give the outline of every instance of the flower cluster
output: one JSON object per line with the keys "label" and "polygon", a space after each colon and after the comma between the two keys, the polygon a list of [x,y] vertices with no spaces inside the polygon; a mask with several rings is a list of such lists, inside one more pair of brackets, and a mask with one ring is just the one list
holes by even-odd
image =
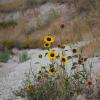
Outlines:
{"label": "flower cluster", "polygon": [[48,34],[48,35],[44,37],[44,47],[49,48],[50,48],[50,47],[55,40],[55,38],[50,34]]}
{"label": "flower cluster", "polygon": [[[49,61],[50,63],[46,65],[48,66],[41,65],[41,69],[39,71],[35,76],[34,74],[34,78],[36,82],[36,83],[34,86],[31,81],[30,83],[29,77],[28,80],[29,80],[27,85],[24,86],[26,87],[23,94],[27,94],[28,100],[37,100],[37,98],[43,100],[49,100],[48,98],[49,96],[50,100],[66,100],[66,99],[70,100],[72,96],[78,95],[83,92],[87,85],[89,88],[93,86],[91,75],[91,68],[87,71],[86,67],[86,63],[88,59],[88,58],[82,56],[78,49],[69,44],[70,49],[68,50],[73,54],[69,56],[68,56],[66,52],[67,52],[66,47],[64,44],[60,43],[59,42],[58,49],[56,50],[52,48],[51,48],[53,43],[56,41],[54,37],[50,34],[49,34],[45,36],[43,40],[44,46],[46,48],[47,48],[45,55]],[[43,54],[40,54],[39,57],[41,60],[43,56]],[[64,28],[64,26],[62,23],[61,28]],[[68,70],[69,68],[70,70],[70,71]],[[26,89],[26,93],[25,91]],[[51,98],[52,97],[54,98]]]}

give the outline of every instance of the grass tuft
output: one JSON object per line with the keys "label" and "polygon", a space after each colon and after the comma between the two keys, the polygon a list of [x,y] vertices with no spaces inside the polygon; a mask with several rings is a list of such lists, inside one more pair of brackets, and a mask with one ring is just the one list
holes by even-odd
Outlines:
{"label": "grass tuft", "polygon": [[0,62],[2,62],[6,63],[10,58],[10,53],[7,51],[4,51],[0,52]]}
{"label": "grass tuft", "polygon": [[27,51],[22,51],[19,55],[19,62],[24,62],[30,59],[30,57],[28,55]]}

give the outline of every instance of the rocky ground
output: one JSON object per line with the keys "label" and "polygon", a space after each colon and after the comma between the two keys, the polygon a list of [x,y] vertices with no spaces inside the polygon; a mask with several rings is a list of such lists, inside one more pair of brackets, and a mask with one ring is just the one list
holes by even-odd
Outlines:
{"label": "rocky ground", "polygon": [[[31,59],[28,61],[24,63],[18,63],[18,60],[17,59],[11,60],[7,63],[5,64],[1,63],[0,66],[1,66],[0,69],[0,100],[15,100],[16,98],[12,93],[13,90],[17,89],[19,85],[21,85],[22,80],[25,79],[25,73],[28,73],[30,68],[32,67],[34,71],[35,72],[36,72],[40,69],[40,65],[36,65],[35,63],[40,61],[42,65],[43,63],[43,65],[46,64],[48,62],[47,59],[48,58],[43,58],[42,60],[38,58],[38,55],[42,53],[43,54],[47,51],[38,50],[40,49],[34,49],[36,50],[31,50],[27,51],[29,52],[29,55],[31,55]],[[31,64],[33,66],[30,66],[30,62]]]}
{"label": "rocky ground", "polygon": [[[42,59],[38,58],[39,53],[40,54],[45,55],[45,53],[48,51],[44,50],[36,49],[31,49],[33,50],[28,50],[28,53],[31,58],[31,59],[23,63],[19,63],[17,57],[15,58],[14,56],[13,58],[8,61],[10,62],[3,64],[5,63],[0,63],[0,100],[23,100],[19,98],[14,96],[12,92],[13,91],[17,89],[21,84],[22,80],[25,79],[25,73],[29,72],[30,67],[31,68],[34,70],[34,74],[35,73],[39,70],[41,66],[40,65],[40,64],[36,64],[36,62],[40,62],[41,64],[41,65],[45,65],[50,62],[49,61],[47,58],[48,57],[43,57]],[[98,76],[98,77],[100,76],[99,71],[100,73],[100,58],[96,57],[94,58],[92,58],[88,60],[88,63],[92,61],[93,65],[93,74]],[[71,55],[72,53],[70,51],[69,45],[68,47],[67,45],[65,49],[69,50],[67,51],[66,52],[67,55]],[[70,61],[68,65],[69,70],[70,72],[70,67],[71,63]],[[57,48],[53,48],[55,49],[59,51],[59,49]],[[31,66],[30,65],[31,63]]]}

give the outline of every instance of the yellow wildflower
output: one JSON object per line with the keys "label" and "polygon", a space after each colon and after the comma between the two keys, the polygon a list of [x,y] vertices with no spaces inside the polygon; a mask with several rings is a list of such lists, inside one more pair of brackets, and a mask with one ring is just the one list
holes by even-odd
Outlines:
{"label": "yellow wildflower", "polygon": [[63,64],[67,64],[68,62],[68,58],[64,56],[62,56],[61,59],[60,59]]}
{"label": "yellow wildflower", "polygon": [[30,92],[34,91],[33,90],[33,85],[31,83],[27,85],[26,90]]}
{"label": "yellow wildflower", "polygon": [[48,72],[50,76],[54,76],[56,72],[56,69],[53,67],[49,68],[49,71]]}
{"label": "yellow wildflower", "polygon": [[44,46],[45,48],[49,48],[51,45],[51,43],[46,43],[45,41]]}
{"label": "yellow wildflower", "polygon": [[54,42],[55,40],[55,38],[53,36],[49,35],[48,35],[44,37],[44,41],[45,43],[49,43],[49,44]]}
{"label": "yellow wildflower", "polygon": [[58,52],[54,50],[52,50],[48,52],[48,57],[50,60],[55,59],[57,58],[58,54]]}

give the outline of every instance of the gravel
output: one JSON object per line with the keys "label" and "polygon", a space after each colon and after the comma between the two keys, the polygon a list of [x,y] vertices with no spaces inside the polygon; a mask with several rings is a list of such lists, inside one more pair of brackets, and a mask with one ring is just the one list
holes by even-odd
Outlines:
{"label": "gravel", "polygon": [[[28,53],[31,58],[31,59],[23,63],[18,63],[13,61],[13,60],[8,62],[8,63],[5,64],[1,63],[0,66],[1,66],[0,69],[0,100],[22,100],[21,98],[15,97],[13,93],[12,92],[12,91],[17,89],[21,84],[23,79],[25,79],[25,73],[29,72],[30,67],[32,67],[34,71],[35,74],[38,70],[39,72],[39,70],[41,66],[39,64],[35,64],[36,62],[40,62],[42,66],[43,65],[47,65],[47,63],[50,63],[48,59],[46,58],[48,57],[44,57],[44,56],[47,51],[45,50],[35,49],[31,49],[33,50],[28,50]],[[94,65],[93,71],[94,69],[93,73],[98,74],[99,74],[100,70],[100,59],[98,58],[91,58],[90,60],[89,58],[89,63],[92,59],[93,63],[93,67]],[[66,52],[67,55],[71,55],[72,53],[71,54],[70,49],[68,45],[65,49],[69,50],[67,51]],[[41,54],[43,55],[43,58],[42,59],[38,58],[38,55]],[[67,70],[70,71],[71,62],[67,65],[69,69]],[[53,48],[55,49],[59,51],[59,49],[57,48]],[[30,62],[31,64],[33,66],[30,66]]]}

